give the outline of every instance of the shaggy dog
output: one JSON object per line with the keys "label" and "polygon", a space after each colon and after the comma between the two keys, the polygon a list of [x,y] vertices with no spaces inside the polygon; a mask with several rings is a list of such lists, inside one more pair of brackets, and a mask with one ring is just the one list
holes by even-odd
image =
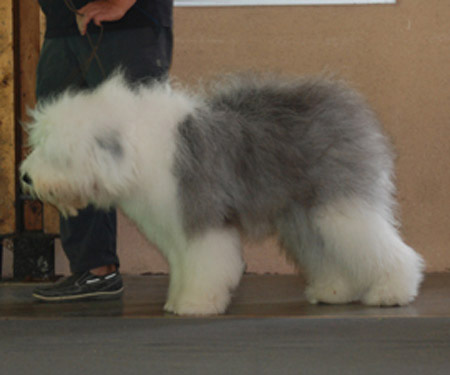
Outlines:
{"label": "shaggy dog", "polygon": [[57,206],[63,215],[76,215],[77,210],[91,204],[104,209],[119,207],[162,252],[170,265],[170,285],[165,309],[176,314],[213,314],[224,313],[244,271],[241,238],[257,240],[276,233],[287,257],[303,267],[308,283],[306,294],[308,301],[337,304],[359,301],[368,305],[404,305],[415,299],[422,276],[422,259],[399,237],[394,216],[393,152],[373,113],[359,95],[342,83],[320,78],[302,79],[247,74],[228,77],[213,85],[208,95],[195,95],[161,81],[131,89],[118,74],[93,91],[69,91],[39,106],[32,113],[34,120],[28,127],[32,151],[21,167],[24,189]]}

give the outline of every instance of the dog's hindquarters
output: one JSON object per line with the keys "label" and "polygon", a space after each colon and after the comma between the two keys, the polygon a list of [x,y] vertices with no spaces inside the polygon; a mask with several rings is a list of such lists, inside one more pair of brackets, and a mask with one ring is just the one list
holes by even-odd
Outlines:
{"label": "dog's hindquarters", "polygon": [[309,285],[306,290],[306,296],[311,303],[323,302],[328,303],[346,303],[359,300],[368,305],[404,305],[413,300],[417,293],[422,277],[423,260],[408,246],[401,239],[387,212],[385,207],[378,207],[366,203],[358,199],[347,199],[328,204],[312,210],[306,214],[297,212],[281,225],[280,230],[281,241],[291,257],[293,257],[305,267]]}

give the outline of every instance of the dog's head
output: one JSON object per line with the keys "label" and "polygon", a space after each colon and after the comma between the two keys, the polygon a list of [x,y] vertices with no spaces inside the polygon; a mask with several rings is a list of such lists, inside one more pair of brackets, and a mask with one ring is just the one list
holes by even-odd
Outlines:
{"label": "dog's head", "polygon": [[130,140],[133,133],[132,125],[129,120],[133,107],[133,94],[120,77],[115,77],[93,91],[68,91],[55,98],[38,105],[35,110],[29,111],[33,121],[25,127],[29,135],[30,153],[20,166],[21,182],[23,191],[54,205],[65,215],[76,215],[78,210],[91,203],[102,208],[107,208],[115,204],[117,197],[124,194],[124,190],[128,188],[135,175],[133,144]]}

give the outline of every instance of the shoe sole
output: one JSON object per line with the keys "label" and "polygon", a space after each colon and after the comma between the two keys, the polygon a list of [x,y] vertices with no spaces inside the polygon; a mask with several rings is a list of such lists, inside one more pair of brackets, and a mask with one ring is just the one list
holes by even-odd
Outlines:
{"label": "shoe sole", "polygon": [[33,293],[32,296],[37,299],[48,302],[53,302],[68,301],[88,299],[98,299],[100,300],[117,298],[121,296],[124,288],[123,287],[117,291],[107,292],[96,292],[77,295],[63,296],[48,297]]}

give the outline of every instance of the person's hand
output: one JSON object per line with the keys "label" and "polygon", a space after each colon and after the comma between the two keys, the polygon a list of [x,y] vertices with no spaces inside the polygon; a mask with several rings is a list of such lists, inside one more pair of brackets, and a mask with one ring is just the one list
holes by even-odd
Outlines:
{"label": "person's hand", "polygon": [[94,0],[78,10],[77,21],[81,35],[85,35],[89,22],[93,21],[98,26],[100,26],[102,21],[115,21],[121,19],[125,14],[136,2],[136,0]]}

